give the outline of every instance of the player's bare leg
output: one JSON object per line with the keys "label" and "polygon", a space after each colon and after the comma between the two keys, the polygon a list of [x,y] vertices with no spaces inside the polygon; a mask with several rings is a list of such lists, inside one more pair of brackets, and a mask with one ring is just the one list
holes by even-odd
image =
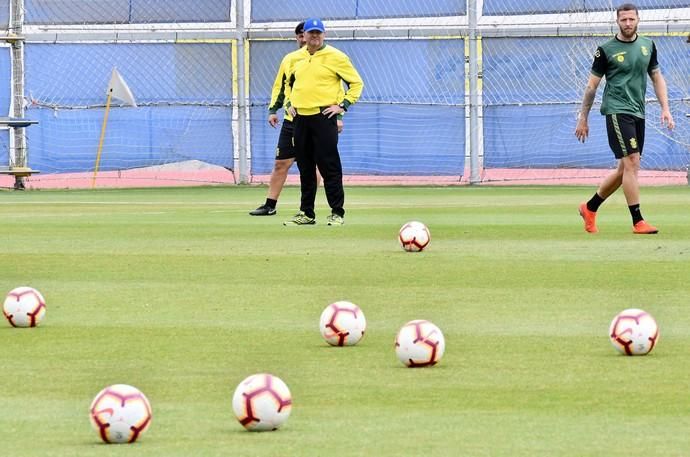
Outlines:
{"label": "player's bare leg", "polygon": [[619,159],[617,169],[606,177],[597,190],[593,197],[588,202],[580,204],[579,212],[584,222],[585,231],[592,233],[597,233],[598,229],[596,225],[596,216],[599,206],[622,185],[624,168],[622,161]]}
{"label": "player's bare leg", "polygon": [[633,222],[633,233],[640,234],[654,234],[658,233],[658,229],[645,221],[641,214],[639,200],[639,185],[640,153],[634,153],[622,158],[621,161],[623,164],[623,176],[622,185],[625,196],[631,215]]}
{"label": "player's bare leg", "polygon": [[276,214],[276,207],[277,201],[283,188],[290,168],[295,161],[294,157],[289,159],[275,160],[269,183],[269,189],[267,198],[265,203],[249,213],[251,216],[271,216]]}
{"label": "player's bare leg", "polygon": [[638,177],[640,166],[640,157],[639,153],[634,153],[624,157],[620,161],[623,165],[623,171],[622,182],[623,190],[628,206],[639,204],[639,188]]}
{"label": "player's bare leg", "polygon": [[269,199],[278,200],[285,183],[290,168],[296,159],[292,158],[290,159],[276,160],[274,166],[270,179],[268,195]]}
{"label": "player's bare leg", "polygon": [[623,180],[624,168],[622,160],[619,160],[617,168],[615,171],[608,175],[600,185],[597,191],[598,194],[604,199],[608,198],[611,195],[622,185]]}

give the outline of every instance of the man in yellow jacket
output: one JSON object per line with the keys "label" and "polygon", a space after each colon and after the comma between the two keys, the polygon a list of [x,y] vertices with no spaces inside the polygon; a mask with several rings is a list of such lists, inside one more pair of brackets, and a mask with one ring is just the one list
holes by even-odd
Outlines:
{"label": "man in yellow jacket", "polygon": [[[248,213],[253,216],[272,216],[276,214],[277,202],[285,183],[290,169],[296,158],[295,148],[293,142],[293,118],[286,110],[279,136],[274,164],[270,177],[268,193],[265,203]],[[276,128],[280,122],[277,114],[278,110],[286,104],[289,98],[288,73],[297,59],[303,59],[303,54],[293,51],[284,56],[280,64],[272,89],[269,110],[268,122],[271,127]],[[295,27],[295,38],[299,50],[306,44],[304,33],[304,20]],[[337,121],[339,134],[343,128],[342,114]],[[343,93],[342,88],[338,99],[342,101]]]}
{"label": "man in yellow jacket", "polygon": [[[342,180],[342,167],[337,145],[338,141],[337,116],[343,113],[358,100],[362,92],[364,82],[346,54],[325,43],[325,28],[322,21],[317,18],[306,19],[304,26],[306,45],[297,52],[303,55],[303,59],[297,59],[290,71],[290,99],[286,105],[289,111],[294,117],[294,142],[300,174],[301,190],[300,212],[283,224],[287,225],[312,225],[316,223],[316,217],[314,209],[317,186],[316,171],[317,167],[323,179],[325,191],[332,214],[326,218],[328,225],[342,225],[344,221],[344,192]],[[348,86],[341,102],[340,98],[343,82]]]}

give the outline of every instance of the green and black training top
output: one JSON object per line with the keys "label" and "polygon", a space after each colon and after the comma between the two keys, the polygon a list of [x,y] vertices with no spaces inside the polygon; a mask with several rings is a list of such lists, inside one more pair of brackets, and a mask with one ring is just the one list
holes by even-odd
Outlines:
{"label": "green and black training top", "polygon": [[655,44],[651,39],[638,35],[635,40],[628,42],[622,41],[615,37],[598,47],[595,53],[591,73],[599,77],[606,76],[606,82],[601,109],[601,115],[616,114],[629,114],[641,118],[645,117],[645,99],[647,80],[647,74],[651,75],[652,71],[658,68],[657,53]]}

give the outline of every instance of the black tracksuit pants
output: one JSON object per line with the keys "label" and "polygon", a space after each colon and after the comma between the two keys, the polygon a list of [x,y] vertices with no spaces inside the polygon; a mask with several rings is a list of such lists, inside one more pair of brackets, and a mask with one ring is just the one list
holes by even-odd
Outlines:
{"label": "black tracksuit pants", "polygon": [[294,119],[294,138],[296,153],[296,158],[300,174],[301,192],[301,201],[300,210],[310,217],[315,217],[314,209],[317,187],[316,166],[323,179],[327,200],[334,214],[344,216],[344,191],[342,181],[342,167],[337,146],[338,142],[337,115],[330,118],[319,113],[314,115],[297,115]]}

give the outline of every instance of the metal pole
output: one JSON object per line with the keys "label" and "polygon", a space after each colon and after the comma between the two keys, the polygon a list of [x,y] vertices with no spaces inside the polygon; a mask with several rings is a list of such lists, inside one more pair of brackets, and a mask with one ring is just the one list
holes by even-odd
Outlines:
{"label": "metal pole", "polygon": [[[24,0],[11,0],[10,11],[9,36],[17,38],[7,40],[11,45],[11,68],[12,88],[11,95],[10,116],[19,119],[24,118],[24,44],[23,40]],[[27,152],[25,132],[23,127],[11,127],[9,131],[9,168],[28,168]],[[23,175],[15,174],[14,189],[24,189]]]}
{"label": "metal pole", "polygon": [[477,184],[481,182],[479,164],[479,127],[478,84],[479,76],[478,65],[477,18],[477,4],[478,0],[468,0],[469,52],[469,89],[470,93],[469,101],[470,121],[469,125],[470,131],[469,139],[470,143],[470,184]]}
{"label": "metal pole", "polygon": [[[10,33],[20,38],[16,40],[11,40],[12,65],[12,99],[10,115],[16,118],[24,118],[24,45],[22,35],[23,31],[24,9],[24,0],[12,0],[11,7],[12,9],[11,14]],[[25,141],[23,128],[11,129],[14,134],[15,148],[14,167],[26,167]]]}
{"label": "metal pole", "polygon": [[244,0],[240,0],[236,2],[237,8],[237,31],[238,35],[237,46],[237,68],[238,94],[236,94],[238,114],[238,157],[239,179],[239,184],[245,184],[249,183],[249,164],[247,138],[247,121],[248,117],[247,112],[248,101],[246,97],[246,80],[245,55],[245,48],[248,44],[246,41]]}

